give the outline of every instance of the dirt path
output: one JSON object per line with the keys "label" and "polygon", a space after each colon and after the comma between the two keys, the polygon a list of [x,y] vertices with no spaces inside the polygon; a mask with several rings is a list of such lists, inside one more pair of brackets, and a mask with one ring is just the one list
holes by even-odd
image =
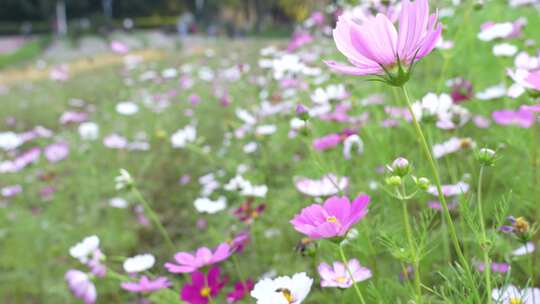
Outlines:
{"label": "dirt path", "polygon": [[[124,56],[111,53],[107,53],[92,57],[82,58],[65,63],[70,75],[76,75],[76,74],[103,67],[113,65],[118,65],[124,63]],[[16,68],[0,71],[0,85],[9,85],[20,82],[27,81],[36,81],[46,79],[50,77],[50,73],[54,66],[43,68],[38,68],[32,65],[25,68]],[[153,49],[147,49],[129,53],[130,56],[137,56],[141,58],[145,61],[159,60],[165,57],[165,53],[161,50]]]}

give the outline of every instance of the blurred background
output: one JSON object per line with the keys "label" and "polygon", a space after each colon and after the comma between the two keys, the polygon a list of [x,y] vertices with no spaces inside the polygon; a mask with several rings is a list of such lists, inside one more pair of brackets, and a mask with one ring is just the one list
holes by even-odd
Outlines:
{"label": "blurred background", "polygon": [[93,54],[102,49],[107,49],[113,39],[119,40],[130,47],[158,46],[163,43],[179,43],[182,38],[192,36],[218,36],[240,38],[253,36],[260,37],[289,37],[297,23],[309,17],[310,13],[317,10],[324,10],[339,1],[333,0],[151,0],[1,0],[0,5],[0,68],[19,62],[32,59],[46,49],[52,54],[60,54],[68,47],[84,53]]}

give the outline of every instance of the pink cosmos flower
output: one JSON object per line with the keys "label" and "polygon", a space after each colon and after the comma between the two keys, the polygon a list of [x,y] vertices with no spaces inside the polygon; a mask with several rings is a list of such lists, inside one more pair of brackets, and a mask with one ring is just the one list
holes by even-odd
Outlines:
{"label": "pink cosmos flower", "polygon": [[433,49],[441,36],[442,24],[437,22],[437,14],[429,15],[429,7],[428,0],[417,0],[412,3],[408,0],[403,0],[399,20],[399,31],[386,15],[368,16],[361,25],[349,16],[345,15],[340,16],[333,34],[336,45],[339,51],[347,57],[352,66],[330,61],[325,62],[328,66],[338,72],[353,75],[371,75],[376,74],[380,75],[398,65],[410,65],[415,61],[429,54]]}
{"label": "pink cosmos flower", "polygon": [[97,294],[95,286],[86,273],[75,269],[71,269],[65,273],[65,280],[66,280],[71,291],[76,297],[84,301],[85,304],[92,304],[96,302]]}
{"label": "pink cosmos flower", "polygon": [[235,235],[234,237],[229,243],[231,247],[231,251],[234,252],[242,252],[245,247],[250,241],[251,240],[250,235],[248,230],[244,230]]}
{"label": "pink cosmos flower", "polygon": [[188,100],[192,105],[196,105],[200,103],[201,101],[201,97],[199,95],[195,94],[190,94],[192,95],[188,96]]}
{"label": "pink cosmos flower", "polygon": [[205,247],[200,248],[193,254],[186,252],[180,252],[174,255],[174,259],[177,264],[171,263],[167,263],[163,266],[170,272],[175,273],[189,273],[193,272],[202,267],[211,265],[222,261],[228,258],[232,253],[230,244],[223,243],[218,246],[213,253],[209,248]]}
{"label": "pink cosmos flower", "polygon": [[64,64],[58,66],[56,66],[51,69],[49,73],[49,77],[53,80],[59,81],[63,82],[68,80],[70,76],[69,75],[69,69],[68,65]]}
{"label": "pink cosmos flower", "polygon": [[247,295],[248,295],[253,288],[254,287],[254,283],[251,279],[247,279],[245,282],[239,281],[234,285],[234,290],[228,293],[226,299],[227,299],[227,303],[235,303],[240,301]]}
{"label": "pink cosmos flower", "polygon": [[[500,262],[492,262],[491,265],[491,270],[496,273],[506,273],[509,271],[510,267],[510,265],[506,263]],[[477,270],[481,272],[485,271],[485,267],[484,263],[482,263],[478,262],[476,265]]]}
{"label": "pink cosmos flower", "polygon": [[321,278],[321,287],[331,287],[348,288],[352,286],[353,282],[358,282],[363,281],[369,279],[372,275],[371,271],[368,268],[362,267],[357,259],[351,259],[347,265],[349,269],[352,274],[352,278],[344,264],[340,262],[334,262],[332,267],[325,263],[321,263],[318,267],[318,271]]}
{"label": "pink cosmos flower", "polygon": [[356,132],[350,129],[345,129],[339,133],[335,133],[331,134],[318,138],[313,141],[313,147],[315,150],[322,151],[335,147],[340,143],[350,136],[356,134]]}
{"label": "pink cosmos flower", "polygon": [[44,150],[44,153],[47,160],[52,163],[55,163],[64,159],[69,155],[69,146],[64,142],[59,142],[47,146]]}
{"label": "pink cosmos flower", "polygon": [[314,240],[324,238],[343,237],[351,227],[368,213],[368,206],[370,199],[369,195],[361,194],[351,203],[347,197],[333,196],[326,200],[322,206],[318,204],[313,204],[305,208],[290,221],[296,230],[306,235]]}
{"label": "pink cosmos flower", "polygon": [[293,52],[304,45],[309,43],[313,41],[315,39],[309,33],[302,31],[298,31],[293,34],[292,38],[287,47],[287,51],[289,52]]}
{"label": "pink cosmos flower", "polygon": [[0,189],[0,193],[3,197],[8,198],[12,197],[22,192],[22,186],[18,184],[17,185],[13,185],[4,187]]}
{"label": "pink cosmos flower", "polygon": [[88,113],[84,112],[65,111],[61,116],[59,120],[61,124],[66,125],[66,124],[75,123],[80,123],[86,121],[88,118]]}
{"label": "pink cosmos flower", "polygon": [[324,25],[325,21],[325,16],[323,12],[319,11],[314,11],[309,18],[315,25],[320,26]]}
{"label": "pink cosmos flower", "polygon": [[191,304],[207,304],[210,297],[214,299],[218,294],[220,290],[224,287],[226,280],[220,278],[220,268],[215,267],[210,269],[207,275],[198,271],[191,273],[191,284],[185,284],[182,289],[180,299]]}
{"label": "pink cosmos flower", "polygon": [[532,72],[526,77],[525,81],[531,85],[534,89],[540,91],[540,70],[534,72]]}
{"label": "pink cosmos flower", "polygon": [[540,113],[540,104],[536,104],[534,105],[522,105],[520,108],[520,110],[523,110],[528,111],[534,113]]}
{"label": "pink cosmos flower", "polygon": [[322,151],[333,148],[334,147],[338,145],[341,141],[341,137],[339,134],[335,133],[336,134],[331,134],[318,138],[313,141],[313,147],[315,150]]}
{"label": "pink cosmos flower", "polygon": [[125,44],[119,41],[112,41],[110,45],[111,50],[116,53],[119,54],[125,54],[129,52],[129,47]]}
{"label": "pink cosmos flower", "polygon": [[12,161],[6,161],[0,162],[0,173],[9,173],[18,172],[23,169],[29,165],[38,161],[40,157],[41,153],[41,149],[38,147],[34,147],[24,152],[18,156]]}
{"label": "pink cosmos flower", "polygon": [[492,117],[495,122],[500,125],[514,125],[518,126],[522,128],[530,128],[534,123],[534,115],[529,111],[522,109],[515,111],[506,109],[504,110],[500,110],[492,113]]}
{"label": "pink cosmos flower", "polygon": [[171,284],[166,277],[159,277],[154,280],[150,280],[147,276],[142,276],[138,282],[123,282],[121,285],[122,288],[131,292],[138,293],[146,293],[155,291],[160,289],[167,288],[171,286]]}
{"label": "pink cosmos flower", "polygon": [[128,143],[127,139],[117,134],[113,133],[104,138],[103,143],[106,147],[113,149],[125,149],[128,144]]}

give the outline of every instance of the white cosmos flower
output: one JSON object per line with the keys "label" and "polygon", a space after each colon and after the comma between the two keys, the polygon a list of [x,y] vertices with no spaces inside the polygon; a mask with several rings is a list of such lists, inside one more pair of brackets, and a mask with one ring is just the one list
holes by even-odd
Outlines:
{"label": "white cosmos flower", "polygon": [[528,242],[528,243],[512,251],[512,255],[515,256],[521,256],[529,254],[535,251],[535,247],[534,243],[530,242]]}
{"label": "white cosmos flower", "polygon": [[87,263],[89,255],[93,254],[99,247],[100,240],[96,235],[92,235],[83,239],[83,240],[70,248],[69,252],[71,256],[77,259],[82,263]]}
{"label": "white cosmos flower", "polygon": [[15,149],[23,143],[23,141],[16,133],[12,132],[0,132],[0,148],[7,151]]}
{"label": "white cosmos flower", "polygon": [[513,285],[509,285],[501,288],[496,288],[492,290],[492,299],[496,301],[497,304],[540,304],[540,289],[536,288],[529,288],[519,289]]}
{"label": "white cosmos flower", "polygon": [[506,37],[511,34],[514,30],[514,25],[510,22],[506,22],[504,23],[497,23],[484,29],[477,35],[478,39],[482,40],[483,41],[490,41],[498,38],[502,38]]}
{"label": "white cosmos flower", "polygon": [[266,278],[261,280],[256,284],[251,292],[251,296],[257,299],[257,304],[298,304],[302,303],[309,293],[314,279],[308,277],[305,272],[295,274],[293,277],[284,276],[273,279]]}
{"label": "white cosmos flower", "polygon": [[178,71],[174,68],[169,68],[162,71],[162,77],[166,79],[174,78],[177,77],[178,73]]}
{"label": "white cosmos flower", "polygon": [[339,177],[334,174],[330,173],[325,175],[321,178],[316,180],[305,177],[299,177],[295,178],[295,185],[298,191],[304,194],[315,197],[328,196],[335,195],[344,190],[348,187],[349,183],[348,177]]}
{"label": "white cosmos flower", "polygon": [[268,190],[268,187],[265,185],[254,185],[249,181],[245,179],[240,175],[238,175],[233,178],[226,184],[224,185],[224,189],[228,191],[240,191],[240,194],[246,196],[265,197]]}
{"label": "white cosmos flower", "polygon": [[320,104],[325,104],[332,100],[340,100],[348,97],[348,94],[344,85],[342,84],[336,84],[334,85],[328,85],[325,89],[320,87],[315,90],[313,94],[311,94],[311,98],[315,103]]}
{"label": "white cosmos flower", "polygon": [[118,208],[122,209],[127,207],[129,203],[123,198],[118,197],[114,197],[109,200],[109,204],[111,207]]}
{"label": "white cosmos flower", "polygon": [[137,105],[135,103],[128,101],[124,102],[121,102],[116,105],[116,110],[119,114],[128,116],[133,115],[137,113],[139,109]]}
{"label": "white cosmos flower", "polygon": [[256,142],[252,141],[243,146],[243,149],[244,153],[248,154],[252,153],[256,151],[258,147],[258,144]]}
{"label": "white cosmos flower", "polygon": [[518,48],[516,46],[506,43],[502,43],[494,46],[493,47],[492,51],[495,56],[502,56],[509,57],[513,56],[518,52]]}
{"label": "white cosmos flower", "polygon": [[277,127],[274,125],[261,125],[256,128],[255,133],[258,135],[270,135],[276,132],[277,131]]}
{"label": "white cosmos flower", "polygon": [[188,125],[185,127],[175,132],[171,137],[171,141],[173,148],[181,148],[185,147],[188,143],[194,142],[196,138],[196,130],[194,126]]}
{"label": "white cosmos flower", "polygon": [[357,149],[356,150],[357,154],[362,154],[364,149],[364,144],[360,137],[356,134],[349,136],[343,141],[343,152],[344,158],[348,160],[352,158],[351,151],[353,146],[356,145]]}
{"label": "white cosmos flower", "polygon": [[95,140],[98,138],[99,134],[99,127],[96,123],[92,122],[84,122],[79,125],[78,130],[79,134],[83,140]]}
{"label": "white cosmos flower", "polygon": [[502,83],[497,85],[486,88],[484,91],[478,92],[475,97],[481,100],[488,100],[493,99],[500,98],[505,96],[507,91],[504,83]]}
{"label": "white cosmos flower", "polygon": [[265,185],[253,185],[250,183],[245,185],[240,193],[240,194],[245,196],[260,197],[265,197],[268,190],[268,187]]}
{"label": "white cosmos flower", "polygon": [[205,213],[213,214],[223,210],[225,209],[227,205],[227,201],[225,197],[224,196],[220,196],[217,200],[213,201],[210,199],[206,197],[201,198],[197,198],[194,203],[194,205],[198,212]]}
{"label": "white cosmos flower", "polygon": [[[456,196],[464,194],[468,192],[470,188],[469,184],[462,181],[460,181],[455,184],[442,185],[441,188],[443,195],[447,197],[454,196]],[[438,196],[438,192],[436,187],[434,186],[430,186],[427,191],[429,193],[435,196]]]}
{"label": "white cosmos flower", "polygon": [[140,254],[142,255],[137,255],[126,259],[123,264],[123,269],[128,273],[135,273],[144,271],[150,269],[155,263],[155,257],[151,254]]}
{"label": "white cosmos flower", "polygon": [[457,152],[464,149],[471,148],[475,147],[476,143],[470,138],[463,138],[453,137],[448,140],[444,142],[439,144],[435,144],[433,147],[433,153],[435,158],[440,158],[446,155]]}

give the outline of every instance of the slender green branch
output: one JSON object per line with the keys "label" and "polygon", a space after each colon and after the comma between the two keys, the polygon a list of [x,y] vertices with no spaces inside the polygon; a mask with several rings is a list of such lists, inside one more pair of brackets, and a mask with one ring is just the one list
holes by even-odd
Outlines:
{"label": "slender green branch", "polygon": [[358,298],[362,304],[366,304],[361,292],[357,285],[355,280],[354,279],[353,274],[350,269],[348,265],[348,260],[344,252],[343,247],[344,246],[338,245],[341,258],[347,271],[351,278],[352,284],[355,290],[356,294]]}
{"label": "slender green branch", "polygon": [[[422,299],[421,282],[419,266],[419,258],[417,254],[416,246],[413,240],[412,230],[409,219],[409,215],[407,206],[407,202],[404,198],[400,200],[402,205],[403,217],[404,224],[407,238],[408,244],[413,256],[413,271],[414,269],[413,278],[415,286],[415,290],[417,295],[417,303],[420,304],[422,303]],[[402,197],[406,197],[405,189],[402,183]]]}
{"label": "slender green branch", "polygon": [[174,250],[174,246],[167,232],[161,223],[158,216],[154,210],[152,209],[150,205],[145,199],[135,185],[134,187],[133,185],[132,190],[134,194],[137,198],[143,205],[145,210],[160,232],[162,236],[171,250]]}
{"label": "slender green branch", "polygon": [[491,268],[489,256],[489,244],[487,244],[487,236],[485,227],[483,210],[482,193],[482,185],[484,169],[484,164],[480,168],[478,182],[477,197],[478,211],[478,215],[480,224],[481,232],[481,248],[483,252],[484,273],[486,294],[487,296],[487,304],[492,304],[491,289]]}
{"label": "slender green branch", "polygon": [[443,210],[443,214],[445,218],[452,243],[461,264],[471,285],[477,304],[482,302],[475,284],[473,274],[460,246],[455,227],[445,198],[442,189],[437,167],[433,158],[431,150],[428,145],[421,127],[414,113],[407,89],[404,84],[401,88],[405,97],[408,109],[411,115],[418,139],[421,145],[429,164],[435,185],[438,193],[438,197]]}

